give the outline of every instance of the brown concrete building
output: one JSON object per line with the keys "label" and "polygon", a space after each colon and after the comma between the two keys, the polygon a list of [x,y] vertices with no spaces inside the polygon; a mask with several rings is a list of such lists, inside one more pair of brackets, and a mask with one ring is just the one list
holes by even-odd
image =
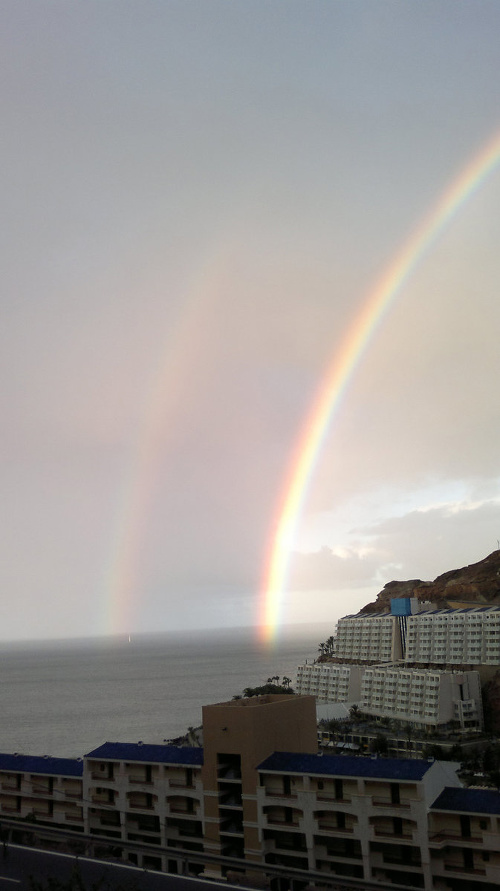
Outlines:
{"label": "brown concrete building", "polygon": [[205,833],[205,850],[210,853],[261,861],[257,803],[258,765],[274,751],[282,751],[316,753],[317,747],[315,698],[311,696],[268,695],[234,701],[203,707],[203,731],[206,744],[202,778],[204,793]]}

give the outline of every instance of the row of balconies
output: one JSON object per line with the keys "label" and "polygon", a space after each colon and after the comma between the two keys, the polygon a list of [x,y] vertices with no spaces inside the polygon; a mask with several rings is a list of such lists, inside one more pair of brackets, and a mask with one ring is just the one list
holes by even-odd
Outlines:
{"label": "row of balconies", "polygon": [[134,774],[115,775],[111,777],[106,776],[99,772],[93,771],[90,775],[91,779],[97,781],[101,784],[116,786],[117,782],[121,785],[124,781],[132,785],[139,785],[154,787],[162,787],[189,789],[193,789],[197,787],[196,778],[191,776],[186,778],[178,777],[153,776],[148,780],[144,775]]}
{"label": "row of balconies", "polygon": [[0,813],[11,816],[18,816],[22,819],[32,815],[39,819],[46,819],[56,822],[63,822],[83,823],[83,807],[76,805],[69,807],[70,803],[57,800],[49,800],[18,795],[19,796],[0,796]]}

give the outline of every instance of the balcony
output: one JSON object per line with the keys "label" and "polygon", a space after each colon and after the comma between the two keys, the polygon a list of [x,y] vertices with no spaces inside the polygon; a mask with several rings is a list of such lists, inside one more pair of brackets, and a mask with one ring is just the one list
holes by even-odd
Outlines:
{"label": "balcony", "polygon": [[389,830],[385,830],[374,828],[373,833],[374,837],[379,838],[388,838],[398,840],[413,841],[413,836],[412,832],[395,833],[394,831]]}
{"label": "balcony", "polygon": [[375,807],[383,807],[401,809],[408,809],[412,806],[410,800],[406,799],[402,799],[398,802],[393,801],[390,797],[372,797],[372,805]]}
{"label": "balcony", "polygon": [[128,808],[140,810],[153,810],[157,801],[157,797],[150,794],[133,793],[129,793],[127,803]]}
{"label": "balcony", "polygon": [[265,787],[264,792],[266,798],[270,798],[283,799],[290,800],[297,799],[297,794],[290,792],[288,793],[281,790],[267,789],[269,788]]}
{"label": "balcony", "polygon": [[272,826],[282,826],[288,828],[299,828],[300,824],[298,820],[292,819],[293,820],[288,820],[284,818],[275,817],[271,817],[267,816],[267,825]]}
{"label": "balcony", "polygon": [[470,843],[483,844],[483,837],[475,835],[465,836],[459,831],[454,832],[450,830],[439,832],[429,837],[429,844],[441,847],[444,845],[446,846],[451,842],[457,842],[460,847],[465,843],[468,845]]}
{"label": "balcony", "polygon": [[33,816],[41,818],[53,818],[53,813],[51,809],[47,808],[33,807]]}
{"label": "balcony", "polygon": [[344,797],[337,798],[334,792],[330,793],[322,791],[318,792],[316,797],[318,801],[335,804],[351,804],[353,799]]}
{"label": "balcony", "polygon": [[444,863],[444,870],[449,872],[452,871],[461,874],[469,875],[486,876],[486,869],[473,867],[472,868],[466,867],[462,865],[456,865]]}
{"label": "balcony", "polygon": [[197,811],[196,809],[189,810],[184,807],[177,805],[170,805],[168,813],[176,817],[183,818],[191,818],[196,817]]}
{"label": "balcony", "polygon": [[90,769],[92,779],[104,781],[113,781],[114,777],[115,769],[118,765],[108,762],[102,764],[94,762]]}
{"label": "balcony", "polygon": [[354,826],[339,826],[336,822],[323,820],[318,820],[317,823],[318,829],[326,832],[344,835],[354,834]]}

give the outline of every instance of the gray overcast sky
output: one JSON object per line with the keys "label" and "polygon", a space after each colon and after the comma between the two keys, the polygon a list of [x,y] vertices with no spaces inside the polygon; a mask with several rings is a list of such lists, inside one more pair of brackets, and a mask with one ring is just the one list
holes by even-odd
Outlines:
{"label": "gray overcast sky", "polygon": [[[408,236],[458,173],[500,129],[500,6],[496,0],[421,2],[166,0],[6,0],[0,6],[2,208],[0,361],[2,365],[0,637],[54,637],[255,623],[275,521],[291,458],[327,368],[375,282]],[[429,577],[487,556],[500,539],[499,374],[500,171],[495,170],[466,202],[401,291],[352,379],[320,453],[300,523],[284,603],[285,621],[332,621],[372,598],[391,578]]]}

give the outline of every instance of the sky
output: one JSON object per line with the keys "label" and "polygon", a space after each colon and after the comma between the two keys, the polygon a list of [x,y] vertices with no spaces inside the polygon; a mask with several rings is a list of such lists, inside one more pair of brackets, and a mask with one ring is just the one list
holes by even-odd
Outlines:
{"label": "sky", "polygon": [[[57,638],[259,624],[279,518],[315,399],[364,304],[398,252],[462,171],[500,131],[500,6],[497,1],[283,0],[5,0],[0,7],[2,235],[0,242],[1,481],[0,640]],[[324,622],[326,635],[340,616],[356,611],[392,579],[433,579],[444,571],[478,561],[500,546],[499,382],[500,163],[465,199],[403,284],[360,356],[315,457],[289,544],[278,625]]]}

